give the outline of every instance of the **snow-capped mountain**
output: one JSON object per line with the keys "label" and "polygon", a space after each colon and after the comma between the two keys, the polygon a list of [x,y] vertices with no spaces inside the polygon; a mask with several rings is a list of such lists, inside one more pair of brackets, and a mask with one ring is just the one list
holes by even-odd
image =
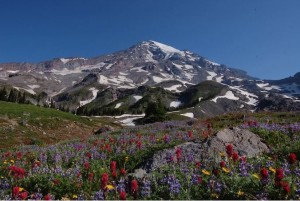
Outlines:
{"label": "snow-capped mountain", "polygon": [[[224,99],[237,103],[236,108],[246,108],[250,110],[255,110],[261,101],[270,97],[274,96],[297,103],[299,102],[299,82],[288,82],[284,80],[276,81],[259,80],[249,76],[244,71],[228,67],[224,65],[216,63],[189,51],[184,50],[179,50],[173,47],[154,41],[143,41],[125,50],[114,53],[93,58],[59,58],[48,61],[35,64],[29,63],[14,63],[0,64],[0,85],[9,85],[19,90],[23,90],[36,96],[45,92],[47,97],[52,97],[58,105],[63,104],[75,109],[86,104],[92,104],[96,101],[102,101],[98,98],[109,89],[112,95],[110,99],[101,103],[110,104],[117,100],[121,97],[125,96],[122,91],[133,91],[141,86],[160,87],[167,91],[177,93],[183,92],[191,87],[207,80],[215,81],[225,87],[217,96],[211,97],[210,104],[219,104]],[[173,99],[170,106],[185,106],[179,100]],[[119,103],[115,109],[123,108],[126,103]],[[136,94],[137,97],[143,94]],[[296,73],[295,78],[299,77]],[[201,101],[201,97],[197,97]]]}

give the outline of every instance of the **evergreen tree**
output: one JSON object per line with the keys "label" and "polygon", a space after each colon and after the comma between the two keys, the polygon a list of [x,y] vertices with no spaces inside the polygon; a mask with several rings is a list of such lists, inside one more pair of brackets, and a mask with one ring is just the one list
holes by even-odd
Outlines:
{"label": "evergreen tree", "polygon": [[8,101],[11,102],[16,102],[17,100],[17,94],[15,90],[13,89],[11,89],[8,97]]}
{"label": "evergreen tree", "polygon": [[7,94],[5,86],[3,89],[2,87],[2,90],[0,92],[0,100],[5,101],[7,100]]}

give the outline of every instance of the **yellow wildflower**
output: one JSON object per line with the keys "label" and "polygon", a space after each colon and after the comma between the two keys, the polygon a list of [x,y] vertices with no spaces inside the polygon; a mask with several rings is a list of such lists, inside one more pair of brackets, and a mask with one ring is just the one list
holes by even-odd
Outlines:
{"label": "yellow wildflower", "polygon": [[72,197],[73,199],[77,199],[78,197],[78,196],[74,194]]}
{"label": "yellow wildflower", "polygon": [[212,193],[212,197],[218,199],[219,197],[219,195],[215,193]]}
{"label": "yellow wildflower", "polygon": [[225,157],[225,153],[224,152],[220,152],[219,154],[221,157]]}
{"label": "yellow wildflower", "polygon": [[0,178],[3,179],[5,177],[1,176]]}
{"label": "yellow wildflower", "polygon": [[274,173],[276,172],[276,169],[272,168],[274,167],[269,167],[269,170]]}
{"label": "yellow wildflower", "polygon": [[206,175],[210,175],[210,172],[204,169],[203,171],[202,169],[202,173]]}
{"label": "yellow wildflower", "polygon": [[222,170],[227,173],[231,172],[229,171],[231,170],[226,167],[222,167]]}
{"label": "yellow wildflower", "polygon": [[109,190],[113,190],[115,187],[112,185],[106,185],[106,188]]}
{"label": "yellow wildflower", "polygon": [[237,192],[238,197],[245,195],[244,194],[244,192],[240,190]]}
{"label": "yellow wildflower", "polygon": [[7,161],[5,159],[4,164],[7,164]]}
{"label": "yellow wildflower", "polygon": [[126,163],[129,159],[129,157],[127,155],[125,158]]}
{"label": "yellow wildflower", "polygon": [[256,173],[255,172],[252,176],[256,178],[256,179],[260,179],[260,176]]}
{"label": "yellow wildflower", "polygon": [[24,190],[24,188],[20,187],[19,186],[19,190],[20,192]]}
{"label": "yellow wildflower", "polygon": [[14,164],[14,160],[10,160],[11,163]]}

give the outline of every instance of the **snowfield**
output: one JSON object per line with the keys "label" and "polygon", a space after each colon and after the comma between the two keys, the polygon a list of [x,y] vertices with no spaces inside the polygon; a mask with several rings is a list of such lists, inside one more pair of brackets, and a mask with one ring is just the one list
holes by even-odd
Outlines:
{"label": "snowfield", "polygon": [[192,118],[194,118],[194,113],[189,112],[189,113],[180,114],[180,115]]}
{"label": "snowfield", "polygon": [[175,108],[179,107],[182,103],[179,101],[173,101],[170,103],[170,107],[174,107]]}
{"label": "snowfield", "polygon": [[226,98],[232,100],[239,100],[239,98],[234,95],[232,91],[227,91],[225,95],[223,96],[218,96],[211,100],[211,101],[216,102],[218,102],[216,101],[220,98]]}
{"label": "snowfield", "polygon": [[80,101],[80,106],[82,106],[87,104],[93,101],[97,96],[97,94],[99,90],[94,88],[95,87],[93,87],[88,90],[92,91],[93,97],[90,99],[82,101]]}

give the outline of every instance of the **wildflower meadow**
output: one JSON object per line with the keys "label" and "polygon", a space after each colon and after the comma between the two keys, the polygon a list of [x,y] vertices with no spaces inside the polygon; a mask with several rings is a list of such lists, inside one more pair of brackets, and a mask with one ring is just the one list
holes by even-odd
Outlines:
{"label": "wildflower meadow", "polygon": [[90,200],[100,200],[111,199],[116,200],[137,199],[141,200],[148,199],[239,199],[300,199],[299,135],[300,129],[300,122],[282,124],[261,122],[254,120],[240,123],[239,127],[249,129],[258,134],[267,142],[271,149],[271,153],[260,155],[250,158],[237,152],[232,144],[227,144],[223,152],[217,153],[218,157],[209,156],[200,160],[192,154],[177,148],[174,154],[168,156],[169,160],[159,168],[155,169],[142,178],[135,177],[134,170],[155,153],[160,150],[172,148],[176,145],[190,141],[202,143],[216,132],[214,125],[209,122],[174,121],[141,126],[103,133],[89,138],[76,139],[53,145],[43,146],[20,146],[0,151],[0,199],[30,200],[51,200],[55,199]]}

